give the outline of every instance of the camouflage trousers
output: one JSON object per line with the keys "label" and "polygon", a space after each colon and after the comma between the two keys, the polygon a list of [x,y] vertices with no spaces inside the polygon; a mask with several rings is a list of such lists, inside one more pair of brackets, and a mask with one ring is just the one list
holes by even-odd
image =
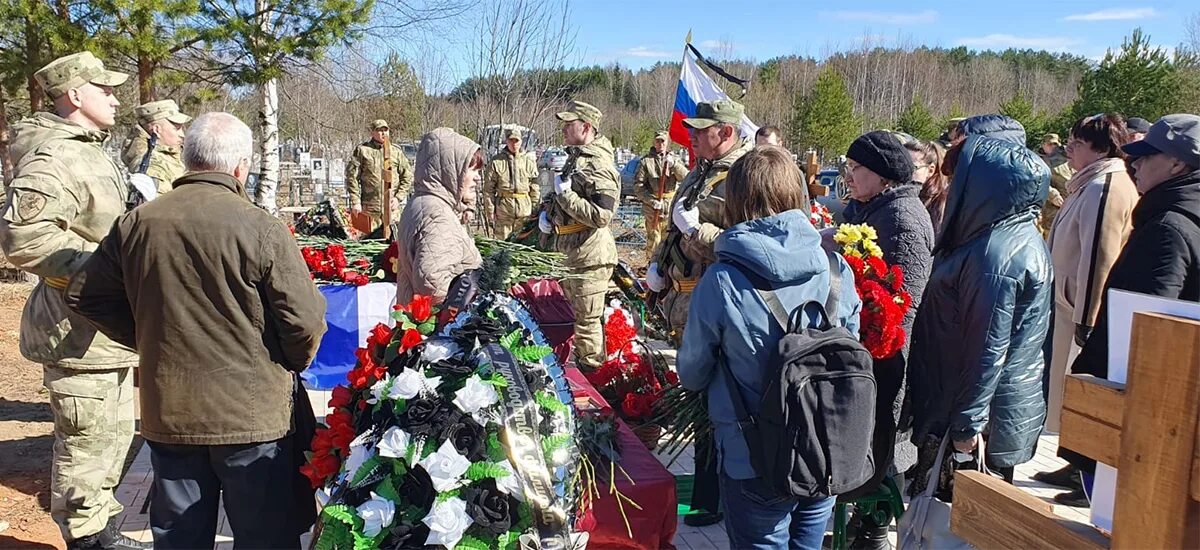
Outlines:
{"label": "camouflage trousers", "polygon": [[667,318],[668,328],[672,345],[673,343],[677,350],[681,345],[683,335],[690,309],[690,303],[692,296],[692,292],[681,292],[671,288],[663,298],[663,311]]}
{"label": "camouflage trousers", "polygon": [[47,364],[44,368],[44,385],[49,393],[54,422],[54,440],[51,479],[50,515],[58,525],[65,540],[70,541],[100,532],[110,520],[124,509],[114,496],[134,434],[134,403],[133,370],[129,368],[110,370],[76,370]]}
{"label": "camouflage trousers", "polygon": [[530,216],[532,209],[532,203],[528,195],[515,195],[511,197],[499,197],[495,210],[495,238],[500,239],[505,239],[511,234],[515,227],[520,226]]}
{"label": "camouflage trousers", "polygon": [[574,353],[576,366],[584,370],[597,368],[604,362],[606,355],[603,330],[603,315],[605,304],[605,297],[611,281],[613,265],[591,267],[574,269],[573,273],[581,277],[562,280],[561,284],[565,296],[570,303],[575,314],[574,333]]}
{"label": "camouflage trousers", "polygon": [[[368,205],[363,205],[363,210],[369,215],[372,231],[383,226],[382,206],[378,205],[370,204]],[[398,223],[403,212],[406,206],[407,201],[399,201],[397,208],[392,211],[391,222],[394,224]]]}
{"label": "camouflage trousers", "polygon": [[[642,209],[644,220],[646,239],[646,243],[645,252],[647,256],[647,262],[654,262],[653,255],[658,245],[663,238],[666,230],[670,225],[669,212],[659,211],[647,205],[643,205]],[[667,197],[664,201],[670,201],[671,197]]]}

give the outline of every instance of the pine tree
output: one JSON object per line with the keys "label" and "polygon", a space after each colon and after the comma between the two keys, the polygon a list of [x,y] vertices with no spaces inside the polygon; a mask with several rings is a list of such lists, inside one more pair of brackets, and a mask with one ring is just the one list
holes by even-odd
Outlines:
{"label": "pine tree", "polygon": [[1033,106],[1022,93],[1019,91],[999,106],[999,113],[1017,120],[1026,129],[1027,145],[1031,147],[1037,147],[1040,143],[1043,135],[1052,124],[1049,116],[1043,111],[1035,112]]}
{"label": "pine tree", "polygon": [[826,67],[819,74],[812,90],[809,94],[797,97],[794,104],[791,128],[793,136],[792,142],[798,144],[802,148],[812,148],[817,150],[819,155],[826,157],[844,154],[853,140],[858,136],[861,129],[861,120],[853,111],[853,100],[842,77],[833,67]]}
{"label": "pine tree", "polygon": [[[167,71],[160,71],[178,53],[200,41],[203,35],[193,24],[201,6],[196,0],[104,0],[93,2],[109,23],[101,27],[95,37],[97,44],[115,57],[122,58],[131,66],[136,67],[139,103],[145,103],[158,99],[155,87],[168,79]],[[181,81],[191,75],[173,72],[174,81]]]}
{"label": "pine tree", "polygon": [[939,136],[942,130],[935,120],[932,114],[919,95],[915,95],[911,103],[900,115],[896,123],[896,129],[922,140],[930,140]]}
{"label": "pine tree", "polygon": [[1181,110],[1181,99],[1188,97],[1184,90],[1186,79],[1175,59],[1171,58],[1163,48],[1151,46],[1149,37],[1140,28],[1134,30],[1131,36],[1124,40],[1119,52],[1108,51],[1096,69],[1085,74],[1079,84],[1079,97],[1073,105],[1071,111],[1074,120],[1094,114],[1115,112],[1130,116],[1137,116],[1152,120]]}

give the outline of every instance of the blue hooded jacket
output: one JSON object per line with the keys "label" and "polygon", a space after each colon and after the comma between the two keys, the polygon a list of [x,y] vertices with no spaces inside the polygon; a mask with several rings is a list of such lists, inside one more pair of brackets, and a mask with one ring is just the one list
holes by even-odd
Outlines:
{"label": "blue hooded jacket", "polygon": [[[767,377],[776,370],[773,360],[777,345],[786,330],[776,323],[750,281],[735,264],[769,283],[785,307],[792,310],[810,301],[825,302],[829,292],[829,260],[821,245],[821,237],[810,223],[806,212],[794,210],[774,216],[745,222],[725,230],[714,243],[718,262],[706,270],[693,293],[682,345],[677,356],[677,369],[683,386],[694,391],[707,390],[709,411],[715,429],[716,443],[725,473],[734,479],[758,478],[750,463],[748,448],[736,422],[725,363],[734,376],[733,387],[740,392],[750,414],[757,414]],[[842,281],[838,318],[840,323],[857,333],[861,303],[853,284],[853,274],[847,263],[839,257]],[[818,320],[800,312],[800,326],[814,326]]]}
{"label": "blue hooded jacket", "polygon": [[910,356],[909,387],[913,397],[915,427],[914,442],[920,446],[926,434],[941,438],[948,430],[953,440],[966,440],[988,428],[990,438],[986,450],[993,466],[1015,466],[1030,459],[1045,416],[1045,402],[1042,394],[1043,344],[1049,328],[1052,276],[1049,254],[1036,224],[1039,207],[1047,198],[1050,174],[1048,166],[1026,146],[974,134],[964,142],[949,192],[943,228],[935,247],[933,268],[914,327]]}
{"label": "blue hooded jacket", "polygon": [[1019,121],[1007,116],[996,114],[974,116],[966,119],[960,123],[960,127],[966,136],[975,135],[981,135],[1013,143],[1018,145],[1025,146],[1027,137],[1026,131]]}

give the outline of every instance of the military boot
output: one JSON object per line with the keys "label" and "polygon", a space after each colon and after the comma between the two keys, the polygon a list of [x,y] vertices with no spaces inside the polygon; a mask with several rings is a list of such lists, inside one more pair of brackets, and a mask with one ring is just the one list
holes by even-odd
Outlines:
{"label": "military boot", "polygon": [[101,532],[68,542],[67,550],[149,550],[153,548],[153,543],[143,543],[127,537],[120,532],[116,524],[116,518],[110,518],[105,527]]}

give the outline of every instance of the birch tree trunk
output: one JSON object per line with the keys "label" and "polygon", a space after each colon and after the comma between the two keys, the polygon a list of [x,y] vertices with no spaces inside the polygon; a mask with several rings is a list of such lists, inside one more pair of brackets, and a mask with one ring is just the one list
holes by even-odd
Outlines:
{"label": "birch tree trunk", "polygon": [[277,211],[276,193],[280,174],[280,162],[278,144],[278,104],[277,79],[271,79],[260,86],[259,132],[261,136],[260,143],[260,176],[256,191],[255,202],[274,215]]}

